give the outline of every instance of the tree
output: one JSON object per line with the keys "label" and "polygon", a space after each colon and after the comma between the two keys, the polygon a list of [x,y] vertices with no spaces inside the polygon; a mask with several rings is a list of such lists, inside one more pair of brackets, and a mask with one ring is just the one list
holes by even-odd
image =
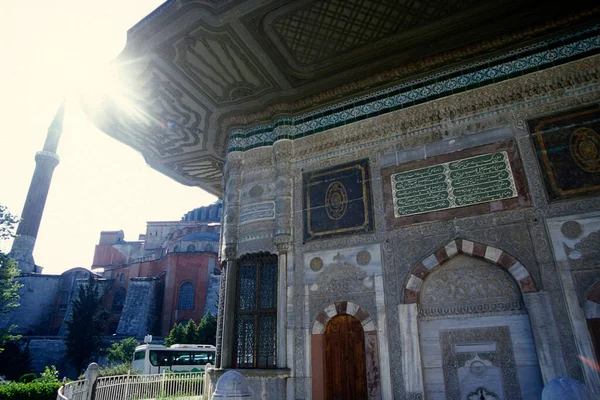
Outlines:
{"label": "tree", "polygon": [[165,346],[169,347],[175,344],[216,344],[216,319],[209,311],[197,326],[193,320],[189,321],[185,328],[180,324],[176,324],[170,332],[168,337],[164,340]]}
{"label": "tree", "polygon": [[215,317],[209,312],[203,317],[203,318],[197,328],[196,337],[197,343],[202,344],[209,344],[216,345],[216,337],[217,321]]}
{"label": "tree", "polygon": [[99,349],[104,335],[107,313],[102,306],[102,296],[99,292],[99,287],[97,282],[91,274],[90,277],[86,283],[80,285],[76,298],[72,303],[72,314],[70,319],[66,321],[68,333],[65,339],[66,345],[66,358],[76,369],[78,373],[82,370],[90,359],[93,353]]}
{"label": "tree", "polygon": [[195,344],[196,342],[196,325],[194,321],[190,319],[187,324],[185,328],[185,332],[182,344]]}
{"label": "tree", "polygon": [[173,345],[174,344],[179,344],[183,342],[184,337],[185,333],[185,329],[181,324],[177,323],[175,325],[170,332],[168,337],[164,340],[165,346],[169,347]]}
{"label": "tree", "polygon": [[122,339],[119,343],[113,343],[108,350],[107,357],[108,361],[114,364],[127,363],[131,362],[133,357],[134,352],[136,347],[140,345],[139,341],[132,337]]}
{"label": "tree", "polygon": [[[15,261],[6,254],[0,251],[0,314],[6,314],[18,306],[19,297],[18,290],[23,286],[16,279],[20,274]],[[0,205],[0,242],[15,236],[13,233],[15,226],[19,221],[17,217],[10,213],[5,206]],[[13,325],[5,329],[0,329],[0,352],[2,352],[5,343],[12,340],[16,340],[21,337],[9,334],[14,327]]]}

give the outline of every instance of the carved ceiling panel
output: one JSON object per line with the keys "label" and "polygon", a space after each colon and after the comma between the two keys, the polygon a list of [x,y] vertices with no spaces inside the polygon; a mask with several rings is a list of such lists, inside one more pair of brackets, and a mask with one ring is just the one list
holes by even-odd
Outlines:
{"label": "carved ceiling panel", "polygon": [[276,37],[299,66],[310,66],[355,49],[420,25],[429,23],[456,13],[482,0],[423,0],[419,1],[405,0],[378,1],[374,0],[321,0],[308,3],[302,2],[294,2],[294,9],[288,13],[275,17],[268,29],[275,33]]}
{"label": "carved ceiling panel", "polygon": [[206,151],[207,140],[206,135],[210,113],[204,105],[192,96],[170,75],[154,63],[150,62],[146,64],[142,73],[136,78],[135,95],[127,101],[117,96],[106,98],[102,110],[92,116],[102,129],[148,156],[161,159],[180,155],[189,152]]}
{"label": "carved ceiling panel", "polygon": [[164,166],[167,168],[184,177],[192,182],[202,181],[219,191],[221,185],[223,165],[223,161],[210,155],[200,154],[194,157],[184,160],[168,163]]}
{"label": "carved ceiling panel", "polygon": [[162,45],[159,50],[160,57],[185,76],[190,84],[209,98],[216,105],[222,105],[242,101],[250,100],[266,93],[279,89],[274,81],[264,69],[252,53],[243,43],[234,31],[228,27],[215,32],[205,27],[200,27]]}

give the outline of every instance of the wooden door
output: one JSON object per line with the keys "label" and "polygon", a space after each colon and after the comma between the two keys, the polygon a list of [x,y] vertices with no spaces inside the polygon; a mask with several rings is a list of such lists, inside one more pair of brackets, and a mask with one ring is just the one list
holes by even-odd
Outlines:
{"label": "wooden door", "polygon": [[328,322],[325,334],[325,374],[326,400],[367,400],[366,371],[364,333],[361,323],[351,315],[338,315]]}

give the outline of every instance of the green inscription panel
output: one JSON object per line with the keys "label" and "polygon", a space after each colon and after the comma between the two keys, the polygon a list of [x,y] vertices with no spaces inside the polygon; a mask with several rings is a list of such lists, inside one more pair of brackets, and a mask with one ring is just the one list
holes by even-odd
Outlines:
{"label": "green inscription panel", "polygon": [[430,212],[511,198],[518,196],[506,151],[468,158],[456,161],[398,173],[391,176],[395,217],[399,217]]}

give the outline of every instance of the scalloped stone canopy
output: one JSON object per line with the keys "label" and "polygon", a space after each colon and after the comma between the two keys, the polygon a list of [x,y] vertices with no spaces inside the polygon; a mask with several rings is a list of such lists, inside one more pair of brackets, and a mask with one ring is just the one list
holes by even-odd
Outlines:
{"label": "scalloped stone canopy", "polygon": [[403,0],[384,2],[375,0],[259,1],[221,0],[169,0],[128,31],[127,46],[116,62],[126,77],[132,101],[138,110],[135,115],[106,98],[101,108],[88,106],[87,113],[104,132],[141,152],[150,166],[184,184],[198,186],[221,197],[221,181],[230,132],[234,129],[247,129],[283,117],[293,117],[410,80],[506,51],[516,46],[589,25],[598,19],[599,12],[594,1],[576,0],[564,3],[518,0],[425,0],[418,2]]}

